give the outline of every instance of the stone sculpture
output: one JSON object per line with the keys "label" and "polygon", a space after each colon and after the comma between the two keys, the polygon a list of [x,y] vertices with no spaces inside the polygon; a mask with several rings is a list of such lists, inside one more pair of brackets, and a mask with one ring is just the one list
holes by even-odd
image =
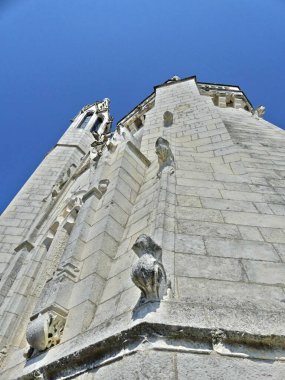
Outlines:
{"label": "stone sculpture", "polygon": [[53,310],[49,310],[42,314],[38,314],[29,324],[27,330],[26,337],[29,344],[30,348],[26,356],[31,357],[35,352],[39,352],[44,351],[60,342],[61,337],[65,323],[65,317],[60,313]]}
{"label": "stone sculpture", "polygon": [[261,106],[260,106],[255,109],[254,108],[252,112],[253,116],[254,116],[258,118],[260,118],[264,116],[266,109],[262,104]]}
{"label": "stone sculpture", "polygon": [[141,303],[152,301],[159,301],[167,294],[167,279],[164,267],[161,261],[162,251],[161,247],[156,244],[149,236],[142,234],[137,239],[132,248],[139,258],[139,260],[132,266],[132,280],[137,287],[141,290]]}
{"label": "stone sculpture", "polygon": [[[59,194],[64,186],[68,181],[71,177],[76,167],[75,163],[74,165],[73,163],[68,169],[66,172],[64,172],[58,180],[53,187],[51,193],[51,197],[53,201]],[[48,198],[44,198],[44,201],[48,200],[46,199]]]}
{"label": "stone sculpture", "polygon": [[91,163],[97,164],[99,160],[103,153],[103,149],[107,146],[112,136],[112,133],[109,133],[99,134],[96,132],[92,132],[92,134],[94,138],[94,142],[92,142],[90,149],[90,157]]}
{"label": "stone sculpture", "polygon": [[165,138],[159,137],[156,142],[155,146],[157,157],[158,155],[159,170],[157,174],[157,175],[160,179],[162,172],[168,172],[173,175],[175,166],[174,159],[174,157],[170,148],[169,143]]}
{"label": "stone sculpture", "polygon": [[171,112],[167,111],[166,111],[163,116],[164,124],[165,127],[170,127],[173,123],[173,114]]}

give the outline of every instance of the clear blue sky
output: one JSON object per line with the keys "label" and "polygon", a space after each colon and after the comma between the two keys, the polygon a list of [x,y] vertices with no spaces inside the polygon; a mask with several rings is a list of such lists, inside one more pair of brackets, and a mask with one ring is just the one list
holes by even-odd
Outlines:
{"label": "clear blue sky", "polygon": [[0,210],[4,209],[69,125],[69,121],[84,105],[106,97],[111,99],[112,114],[117,121],[152,91],[154,85],[161,83],[175,74],[181,77],[196,75],[200,81],[240,85],[254,105],[264,104],[267,108],[266,119],[285,129],[284,100],[285,76],[285,0],[140,0],[0,0],[0,88],[1,134],[0,160],[1,180]]}

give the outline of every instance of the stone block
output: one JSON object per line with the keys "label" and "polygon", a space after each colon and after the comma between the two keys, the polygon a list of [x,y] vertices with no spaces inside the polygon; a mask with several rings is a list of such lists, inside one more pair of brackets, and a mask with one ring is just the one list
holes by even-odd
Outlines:
{"label": "stone block", "polygon": [[285,244],[273,244],[277,252],[281,258],[282,261],[285,262]]}
{"label": "stone block", "polygon": [[177,201],[178,205],[183,206],[197,207],[201,207],[201,203],[199,197],[192,196],[186,195],[177,195]]}
{"label": "stone block", "polygon": [[134,310],[140,298],[141,294],[140,290],[135,286],[134,286],[121,293],[120,297],[116,311],[116,315],[119,315],[125,312]]}
{"label": "stone block", "polygon": [[90,327],[92,328],[106,321],[116,315],[117,306],[120,298],[120,294],[118,294],[118,295],[104,302],[100,303],[96,310],[95,316],[92,322]]}
{"label": "stone block", "polygon": [[111,261],[110,257],[100,250],[97,250],[96,252],[90,255],[84,260],[80,275],[80,278],[83,279],[91,274],[97,274],[104,279],[106,279],[108,275],[111,262]]}
{"label": "stone block", "polygon": [[216,189],[202,187],[182,186],[177,186],[176,191],[178,195],[188,195],[199,196],[217,198],[221,198],[220,190]]}
{"label": "stone block", "polygon": [[229,164],[214,164],[214,163],[211,165],[214,173],[224,173],[233,174],[232,170]]}
{"label": "stone block", "polygon": [[261,194],[250,192],[237,191],[221,190],[222,197],[225,199],[239,200],[244,201],[259,202],[263,202],[264,198]]}
{"label": "stone block", "polygon": [[85,278],[74,284],[71,296],[69,300],[69,308],[72,308],[88,300],[96,304],[98,301],[104,286],[105,282],[101,277],[96,274],[92,274]]}
{"label": "stone block", "polygon": [[[201,278],[177,277],[178,289],[180,300],[188,300],[194,303],[201,304],[206,304],[220,306],[222,309],[228,307],[232,309],[237,308],[258,308],[265,311],[276,310],[283,310],[284,306],[284,294],[283,289],[277,286],[266,285],[242,282],[224,281]],[[270,326],[270,321],[268,321],[268,326]]]}
{"label": "stone block", "polygon": [[260,231],[265,240],[271,243],[285,243],[285,230],[278,228],[259,228]]}
{"label": "stone block", "polygon": [[172,353],[168,352],[149,350],[151,351],[143,351],[130,356],[124,356],[122,360],[115,361],[112,366],[103,366],[88,373],[88,377],[82,377],[81,380],[134,380],[142,380],[154,378],[161,380],[173,380],[177,379]]}
{"label": "stone block", "polygon": [[261,262],[255,261],[243,260],[243,264],[248,277],[250,282],[275,285],[281,286],[285,287],[285,264],[283,263]]}
{"label": "stone block", "polygon": [[177,253],[175,256],[175,274],[178,276],[205,278],[219,280],[238,281],[242,281],[243,277],[242,268],[238,260],[231,259],[225,258],[211,257],[207,257],[195,255]]}
{"label": "stone block", "polygon": [[179,206],[177,206],[176,209],[176,216],[180,221],[180,219],[195,220],[214,222],[218,222],[223,223],[223,218],[220,212],[221,211],[209,209],[195,208]]}
{"label": "stone block", "polygon": [[226,199],[206,198],[202,197],[200,199],[203,207],[208,208],[220,210],[244,211],[249,212],[257,212],[256,208],[254,206],[251,202],[242,201],[238,201]]}
{"label": "stone block", "polygon": [[177,178],[177,184],[182,186],[201,187],[216,189],[223,189],[224,187],[222,183],[217,181],[207,180],[203,180],[190,178],[186,178],[180,177],[182,178]]}
{"label": "stone block", "polygon": [[285,216],[285,205],[279,204],[270,204],[268,205],[274,213],[274,214],[278,215],[282,215]]}
{"label": "stone block", "polygon": [[224,188],[227,190],[235,191],[239,191],[250,192],[251,190],[248,184],[244,183],[240,183],[234,182],[235,183],[228,182],[224,182]]}
{"label": "stone block", "polygon": [[266,379],[282,380],[285,376],[285,366],[276,362],[274,363],[269,363],[265,361],[252,361],[249,359],[234,358],[217,355],[190,355],[186,353],[179,353],[177,356],[178,379],[212,380],[216,379],[225,380],[259,380],[263,378]]}
{"label": "stone block", "polygon": [[198,255],[202,255],[206,254],[205,245],[203,240],[202,237],[198,236],[193,236],[180,234],[176,234],[175,237],[175,252],[194,254]]}
{"label": "stone block", "polygon": [[242,258],[255,260],[274,261],[279,261],[279,258],[271,244],[263,242],[227,239],[205,238],[205,243],[208,254],[212,256],[216,256],[238,258]]}
{"label": "stone block", "polygon": [[136,256],[132,250],[127,250],[125,253],[120,255],[120,256],[113,260],[112,265],[110,269],[109,276],[111,278],[128,269],[132,267],[133,262],[137,259]]}
{"label": "stone block", "polygon": [[68,314],[63,334],[62,339],[62,343],[78,335],[87,330],[91,323],[94,317],[96,310],[96,306],[92,301],[87,300],[76,306],[71,309]]}
{"label": "stone block", "polygon": [[226,222],[234,224],[254,226],[261,227],[284,228],[285,224],[285,217],[276,215],[264,215],[244,212],[240,212],[222,211],[222,214]]}
{"label": "stone block", "polygon": [[240,234],[237,226],[219,223],[214,223],[197,221],[179,220],[177,222],[177,229],[179,233],[192,235],[211,236],[215,237],[236,238],[240,238]]}
{"label": "stone block", "polygon": [[238,226],[239,230],[243,239],[246,240],[262,241],[264,240],[258,229],[259,228],[247,226]]}
{"label": "stone block", "polygon": [[129,267],[128,269],[121,272],[115,276],[111,278],[109,278],[104,289],[103,296],[102,294],[101,302],[103,302],[119,294],[125,290],[126,290],[134,285],[131,279],[131,270]]}

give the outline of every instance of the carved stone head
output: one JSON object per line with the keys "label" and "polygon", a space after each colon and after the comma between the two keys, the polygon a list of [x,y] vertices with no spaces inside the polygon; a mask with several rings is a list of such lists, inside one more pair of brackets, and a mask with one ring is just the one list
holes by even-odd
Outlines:
{"label": "carved stone head", "polygon": [[154,242],[150,237],[144,234],[141,234],[137,239],[135,243],[132,248],[136,254],[140,257],[145,254],[150,254],[158,260],[160,261],[161,259],[162,251],[161,247]]}
{"label": "carved stone head", "polygon": [[165,162],[169,157],[169,150],[170,150],[169,146],[169,142],[165,139],[161,137],[160,136],[157,140],[155,145],[156,153],[160,162]]}

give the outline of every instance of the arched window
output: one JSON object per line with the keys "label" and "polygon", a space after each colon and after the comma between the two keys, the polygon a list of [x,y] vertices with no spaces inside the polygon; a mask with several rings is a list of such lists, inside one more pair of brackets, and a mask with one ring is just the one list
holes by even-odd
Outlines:
{"label": "arched window", "polygon": [[91,130],[91,132],[97,132],[99,128],[103,122],[104,118],[102,116],[98,116]]}
{"label": "arched window", "polygon": [[87,113],[84,118],[79,125],[78,128],[83,129],[85,129],[90,120],[93,115],[93,113]]}

